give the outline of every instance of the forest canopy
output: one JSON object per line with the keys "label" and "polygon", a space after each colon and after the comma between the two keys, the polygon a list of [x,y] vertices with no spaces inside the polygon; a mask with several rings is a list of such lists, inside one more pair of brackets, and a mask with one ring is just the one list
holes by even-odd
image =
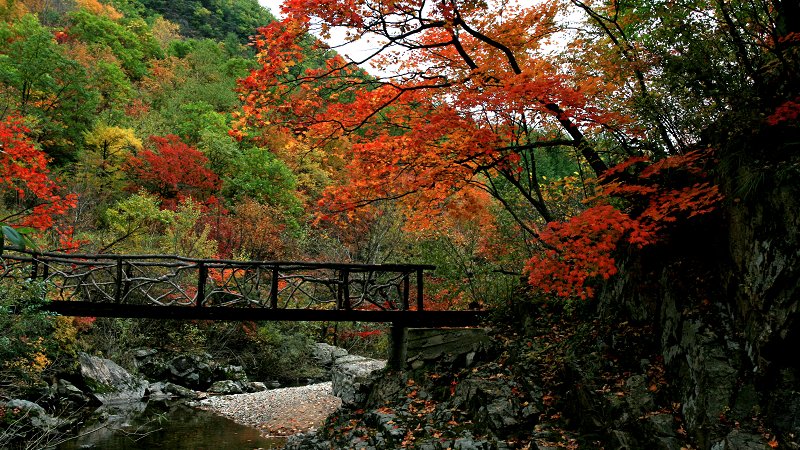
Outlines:
{"label": "forest canopy", "polygon": [[[142,252],[165,251],[157,236],[178,222],[161,218],[161,211],[193,218],[184,232],[204,240],[199,257],[330,259],[365,262],[409,261],[438,264],[445,303],[485,302],[515,285],[520,275],[538,290],[566,297],[592,298],[598,283],[616,274],[620,252],[668,241],[674,231],[703,219],[725,202],[719,187],[728,153],[717,130],[735,133],[757,128],[793,129],[797,115],[797,4],[788,1],[586,2],[576,0],[535,3],[372,1],[286,1],[280,22],[254,1],[163,2],[139,0],[9,1],[0,9],[0,92],[7,137],[48,163],[27,168],[29,175],[14,175],[19,160],[5,161],[4,217],[7,224],[36,229],[35,239],[43,249]],[[375,51],[363,61],[351,61],[314,36],[330,38],[338,27],[347,40],[372,40]],[[115,228],[115,212],[143,207],[141,229],[123,231]],[[24,184],[35,173],[45,178],[35,189]],[[368,61],[381,70],[371,75],[359,66]],[[754,182],[742,178],[741,191]]]}

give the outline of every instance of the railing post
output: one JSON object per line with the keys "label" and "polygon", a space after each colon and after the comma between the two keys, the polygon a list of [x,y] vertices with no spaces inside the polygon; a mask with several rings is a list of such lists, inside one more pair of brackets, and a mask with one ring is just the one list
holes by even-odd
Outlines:
{"label": "railing post", "polygon": [[278,267],[274,267],[272,271],[271,287],[270,294],[270,307],[273,309],[277,309],[278,307],[279,272]]}
{"label": "railing post", "polygon": [[349,276],[349,269],[342,269],[340,276],[341,290],[342,300],[345,310],[351,310],[352,308],[350,301]]}
{"label": "railing post", "polygon": [[123,265],[122,258],[117,258],[116,271],[115,291],[114,295],[115,303],[119,304],[121,302],[123,287],[122,288],[123,282]]}
{"label": "railing post", "polygon": [[410,287],[410,272],[404,272],[403,277],[403,286],[401,304],[401,310],[406,311],[409,309]]}
{"label": "railing post", "polygon": [[133,267],[130,262],[126,262],[123,269],[122,276],[124,277],[124,281],[122,291],[120,297],[120,302],[127,297],[131,287],[132,283],[130,279],[130,275],[132,275],[133,271]]}
{"label": "railing post", "polygon": [[36,256],[36,254],[32,254],[32,263],[31,276],[31,280],[35,280],[37,278],[38,274],[38,264],[39,262]]}
{"label": "railing post", "polygon": [[204,305],[205,299],[205,288],[208,275],[208,269],[206,265],[202,261],[198,263],[198,279],[196,299],[196,307],[200,307]]}
{"label": "railing post", "polygon": [[424,308],[423,301],[424,303],[423,288],[423,269],[419,268],[417,271],[417,310],[423,312]]}

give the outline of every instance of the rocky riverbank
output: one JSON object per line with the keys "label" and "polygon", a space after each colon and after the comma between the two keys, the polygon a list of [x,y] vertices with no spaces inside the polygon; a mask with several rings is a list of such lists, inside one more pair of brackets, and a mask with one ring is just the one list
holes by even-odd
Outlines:
{"label": "rocky riverbank", "polygon": [[199,402],[200,407],[225,416],[241,424],[257,428],[266,436],[285,436],[314,431],[321,426],[327,417],[339,409],[343,404],[347,406],[357,405],[364,400],[372,385],[372,373],[385,368],[385,361],[348,354],[347,350],[322,343],[314,344],[312,353],[320,367],[325,370],[326,376],[331,381],[303,386],[273,389],[260,392],[231,395],[212,396]]}
{"label": "rocky riverbank", "polygon": [[332,382],[327,382],[303,386],[274,389],[260,392],[209,397],[200,401],[200,407],[229,418],[241,424],[257,428],[266,436],[285,436],[314,430],[321,426],[325,419],[342,405],[341,399],[333,395]]}
{"label": "rocky riverbank", "polygon": [[55,380],[36,403],[21,399],[0,399],[0,419],[9,426],[0,433],[0,448],[34,439],[54,441],[89,428],[117,428],[145,410],[148,402],[167,404],[182,402],[225,416],[240,424],[258,429],[265,436],[285,436],[314,430],[343,403],[350,404],[361,401],[368,391],[367,381],[371,373],[385,366],[386,362],[349,354],[343,349],[324,344],[315,344],[311,350],[320,369],[321,379],[330,381],[312,383],[304,386],[280,388],[276,381],[260,382],[250,381],[242,367],[218,364],[207,354],[167,354],[154,349],[141,349],[133,352],[134,369],[132,373],[110,360],[86,354],[79,354],[75,373]]}

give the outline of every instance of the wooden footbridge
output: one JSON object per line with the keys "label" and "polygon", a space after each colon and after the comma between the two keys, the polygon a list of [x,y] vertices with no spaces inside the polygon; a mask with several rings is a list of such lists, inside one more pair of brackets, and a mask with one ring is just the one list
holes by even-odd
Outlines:
{"label": "wooden footbridge", "polygon": [[271,261],[245,261],[197,259],[160,255],[67,254],[29,251],[17,248],[5,248],[0,255],[0,283],[29,279],[44,282],[47,301],[43,309],[69,316],[246,321],[336,321],[391,322],[394,328],[467,326],[478,325],[483,315],[478,311],[434,311],[426,309],[424,291],[424,270],[434,270],[435,266],[408,264],[353,264]]}

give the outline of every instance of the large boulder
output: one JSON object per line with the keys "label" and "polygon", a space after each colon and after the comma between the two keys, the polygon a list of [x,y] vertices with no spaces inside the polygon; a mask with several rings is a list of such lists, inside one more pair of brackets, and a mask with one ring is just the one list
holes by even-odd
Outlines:
{"label": "large boulder", "polygon": [[173,382],[186,387],[197,390],[204,390],[213,385],[216,365],[211,356],[207,354],[191,355],[178,355],[168,362],[169,377]]}
{"label": "large boulder", "polygon": [[80,374],[89,394],[104,404],[140,401],[144,396],[148,383],[143,379],[133,376],[126,370],[110,360],[89,355],[85,353],[79,353]]}
{"label": "large boulder", "polygon": [[23,428],[27,427],[37,429],[43,432],[51,432],[63,424],[63,421],[48,414],[42,406],[30,401],[19,399],[12,399],[8,401],[0,403],[0,408],[4,413],[4,421],[11,426]]}
{"label": "large boulder", "polygon": [[313,358],[322,366],[328,369],[331,368],[336,359],[346,356],[349,353],[345,349],[325,343],[316,343],[312,345],[311,352]]}
{"label": "large boulder", "polygon": [[91,403],[93,399],[72,383],[67,380],[62,379],[58,379],[54,385],[55,392],[57,393],[60,398],[65,399],[78,405],[82,405]]}
{"label": "large boulder", "polygon": [[170,368],[164,356],[158,350],[150,348],[137,349],[133,352],[134,360],[137,372],[144,375],[150,380],[156,380],[160,381],[169,379]]}
{"label": "large boulder", "polygon": [[333,364],[331,372],[333,394],[341,399],[343,404],[353,406],[363,403],[366,399],[373,382],[372,373],[382,369],[386,366],[386,361],[373,359],[355,355],[348,355],[336,359]]}

